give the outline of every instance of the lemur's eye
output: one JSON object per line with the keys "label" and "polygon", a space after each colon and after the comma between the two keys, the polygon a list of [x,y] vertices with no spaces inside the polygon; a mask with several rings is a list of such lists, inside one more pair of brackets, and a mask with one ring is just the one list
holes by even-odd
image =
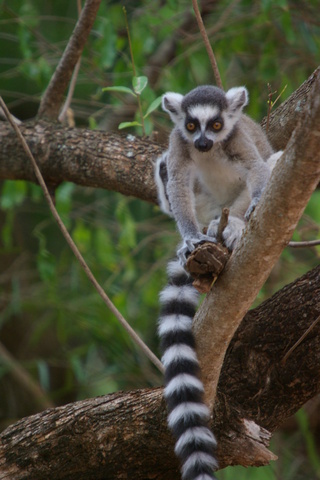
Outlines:
{"label": "lemur's eye", "polygon": [[188,122],[186,125],[187,130],[191,132],[195,130],[196,126],[194,122]]}
{"label": "lemur's eye", "polygon": [[213,130],[217,131],[221,130],[222,126],[222,123],[219,121],[217,120],[213,122],[212,125]]}

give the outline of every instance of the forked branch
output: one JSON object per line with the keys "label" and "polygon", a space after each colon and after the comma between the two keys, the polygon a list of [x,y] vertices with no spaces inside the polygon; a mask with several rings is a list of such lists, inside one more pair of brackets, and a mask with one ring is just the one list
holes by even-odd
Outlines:
{"label": "forked branch", "polygon": [[195,321],[195,331],[208,401],[213,407],[217,384],[227,348],[242,319],[252,304],[283,249],[287,245],[312,193],[320,181],[320,133],[320,78],[317,77],[300,117],[295,116],[297,127],[276,167],[244,234],[239,245],[234,252],[225,269],[215,284],[214,288],[206,298],[198,311]]}

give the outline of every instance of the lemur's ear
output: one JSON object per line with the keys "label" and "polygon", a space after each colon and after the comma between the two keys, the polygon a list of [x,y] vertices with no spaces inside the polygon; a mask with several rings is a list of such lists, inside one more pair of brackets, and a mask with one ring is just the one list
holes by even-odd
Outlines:
{"label": "lemur's ear", "polygon": [[183,99],[183,95],[176,93],[172,92],[168,92],[163,95],[162,100],[162,107],[164,111],[168,112],[173,122],[176,123],[181,119],[181,104]]}
{"label": "lemur's ear", "polygon": [[233,112],[240,111],[247,105],[249,101],[249,97],[247,89],[244,87],[235,87],[230,89],[226,92],[226,96],[230,110]]}

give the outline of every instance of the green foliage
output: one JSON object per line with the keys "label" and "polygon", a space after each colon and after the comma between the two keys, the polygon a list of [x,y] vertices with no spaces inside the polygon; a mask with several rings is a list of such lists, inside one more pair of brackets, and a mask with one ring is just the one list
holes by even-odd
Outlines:
{"label": "green foliage", "polygon": [[27,186],[26,182],[22,181],[13,181],[9,180],[4,183],[2,189],[0,201],[0,208],[4,210],[9,210],[17,206],[21,205],[26,196]]}
{"label": "green foliage", "polygon": [[297,420],[303,439],[306,449],[309,461],[314,471],[316,478],[320,479],[320,455],[318,451],[317,453],[317,448],[316,444],[315,439],[311,432],[310,427],[308,416],[303,408],[296,413],[295,417]]}
{"label": "green foliage", "polygon": [[[133,89],[123,86],[118,86],[106,87],[101,90],[107,92],[117,92],[129,94],[133,96],[138,99],[147,86],[149,80],[144,75],[139,77],[133,77],[132,82]],[[161,96],[154,99],[148,107],[146,113],[142,116],[141,121],[142,122],[154,111],[158,108],[161,103]],[[118,127],[120,129],[131,127],[142,127],[145,125],[137,121],[130,122],[121,122]]]}

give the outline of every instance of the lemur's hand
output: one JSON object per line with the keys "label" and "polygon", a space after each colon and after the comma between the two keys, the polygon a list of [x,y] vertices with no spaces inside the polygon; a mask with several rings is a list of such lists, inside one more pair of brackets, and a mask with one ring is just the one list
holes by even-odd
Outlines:
{"label": "lemur's hand", "polygon": [[[227,226],[224,229],[222,235],[224,245],[230,250],[233,250],[240,239],[245,225],[244,221],[237,217],[230,215],[229,217]],[[211,238],[217,236],[220,219],[216,219],[211,221],[209,225],[207,233]]]}
{"label": "lemur's hand", "polygon": [[199,232],[197,236],[191,237],[186,237],[177,252],[178,257],[180,262],[182,266],[184,266],[187,260],[188,255],[200,244],[205,242],[209,242],[216,243],[216,239],[208,235],[203,234]]}

